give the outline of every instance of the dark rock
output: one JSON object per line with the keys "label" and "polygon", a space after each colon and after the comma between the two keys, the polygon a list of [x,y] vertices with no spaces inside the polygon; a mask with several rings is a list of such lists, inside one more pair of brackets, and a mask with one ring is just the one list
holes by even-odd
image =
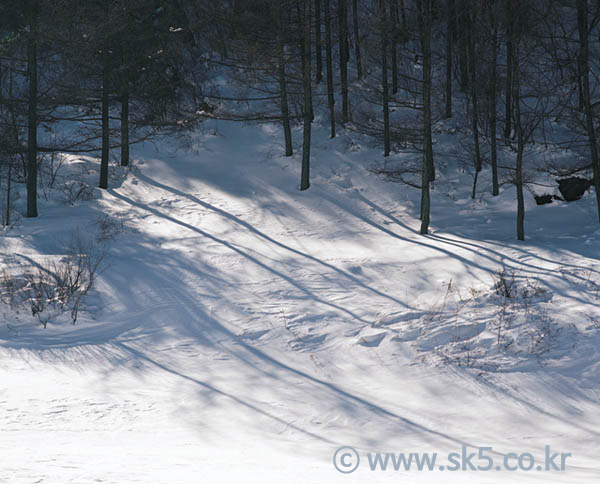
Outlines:
{"label": "dark rock", "polygon": [[534,195],[535,200],[537,205],[549,204],[553,202],[554,196],[550,194],[546,194],[542,195]]}
{"label": "dark rock", "polygon": [[559,190],[563,197],[565,201],[573,201],[578,200],[582,197],[585,192],[592,184],[592,180],[588,180],[580,177],[569,177],[571,178],[562,179],[558,180]]}

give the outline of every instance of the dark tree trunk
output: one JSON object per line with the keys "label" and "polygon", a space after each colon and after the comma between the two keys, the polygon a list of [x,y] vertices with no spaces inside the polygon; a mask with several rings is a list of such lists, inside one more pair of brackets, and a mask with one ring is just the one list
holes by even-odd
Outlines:
{"label": "dark tree trunk", "polygon": [[8,164],[7,183],[6,201],[5,218],[5,225],[8,226],[10,225],[11,217],[11,185],[12,179],[11,181],[12,173],[12,160],[9,160]]}
{"label": "dark tree trunk", "polygon": [[490,128],[491,150],[492,184],[492,195],[495,196],[499,195],[499,185],[497,159],[497,69],[498,39],[497,16],[497,12],[493,3],[490,12],[490,18],[492,26],[492,47],[491,71],[489,109]]}
{"label": "dark tree trunk", "polygon": [[323,78],[322,48],[321,31],[321,0],[315,0],[315,33],[316,67],[316,83],[320,83]]}
{"label": "dark tree trunk", "polygon": [[580,42],[580,51],[579,55],[582,74],[583,102],[586,121],[586,126],[589,142],[594,178],[594,185],[596,194],[598,217],[600,222],[600,162],[598,154],[597,140],[595,130],[593,119],[593,113],[591,104],[589,76],[589,64],[588,13],[587,0],[577,0],[579,38]]}
{"label": "dark tree trunk", "polygon": [[400,9],[402,24],[402,38],[405,43],[408,39],[408,28],[406,11],[405,4],[404,0],[399,0],[400,5]]}
{"label": "dark tree trunk", "polygon": [[347,67],[348,59],[348,44],[347,21],[347,0],[338,0],[339,41],[340,61],[340,74],[341,82],[342,104],[342,124],[348,123],[350,119],[349,110],[348,81]]}
{"label": "dark tree trunk", "polygon": [[30,30],[28,38],[27,54],[28,64],[28,86],[29,90],[28,107],[28,137],[27,160],[27,180],[26,184],[27,192],[27,217],[38,217],[37,202],[37,138],[38,118],[37,114],[38,90],[37,55],[39,5],[37,0],[31,4],[30,19]]}
{"label": "dark tree trunk", "polygon": [[330,134],[331,138],[335,138],[336,133],[334,104],[335,104],[334,92],[333,71],[332,44],[330,0],[324,0],[325,16],[326,46],[326,59],[327,81],[327,92],[330,126]]}
{"label": "dark tree trunk", "polygon": [[468,16],[469,0],[458,0],[458,6],[457,10],[459,28],[458,37],[460,80],[460,87],[462,92],[467,92],[469,83],[469,71],[468,48],[469,41],[468,36],[469,25],[468,24]]}
{"label": "dark tree trunk", "polygon": [[475,174],[472,192],[472,199],[476,198],[476,192],[478,176],[482,169],[482,162],[479,138],[479,122],[478,99],[478,91],[476,65],[476,29],[477,12],[474,5],[472,11],[466,13],[468,24],[468,42],[469,74],[470,72],[469,84],[471,97],[472,117],[471,117],[475,155]]}
{"label": "dark tree trunk", "polygon": [[455,17],[454,6],[454,0],[448,0],[447,9],[448,7],[447,14],[446,43],[446,61],[445,102],[446,102],[445,109],[445,118],[452,118],[452,49],[454,30]]}
{"label": "dark tree trunk", "polygon": [[420,233],[424,235],[428,233],[430,220],[430,204],[429,183],[432,178],[431,169],[433,165],[432,133],[431,124],[431,42],[432,0],[417,0],[421,48],[423,59],[423,149],[421,207],[421,222]]}
{"label": "dark tree trunk", "polygon": [[101,152],[101,161],[99,187],[104,189],[108,189],[108,174],[109,152],[109,98],[110,58],[108,41],[105,41],[102,50],[102,83],[101,106],[102,143]]}
{"label": "dark tree trunk", "polygon": [[312,109],[311,62],[311,0],[304,0],[303,37],[303,56],[305,60],[304,64],[303,79],[304,103],[303,151],[302,156],[302,164],[300,189],[305,190],[309,188],[310,184],[310,160]]}
{"label": "dark tree trunk", "polygon": [[507,139],[511,136],[512,101],[513,63],[512,21],[513,11],[512,13],[513,4],[512,0],[506,0],[506,15],[507,19],[506,34],[506,53],[507,65],[505,94],[505,116],[504,137]]}
{"label": "dark tree trunk", "polygon": [[516,171],[515,182],[517,194],[517,238],[522,241],[525,240],[524,223],[525,216],[524,197],[523,168],[524,136],[521,120],[520,97],[520,84],[518,50],[518,43],[513,45],[513,65],[512,67],[514,79],[513,96],[515,115],[515,127],[517,138],[517,148]]}
{"label": "dark tree trunk", "polygon": [[129,139],[129,90],[125,88],[121,96],[121,162],[121,166],[128,166],[130,158]]}
{"label": "dark tree trunk", "polygon": [[278,49],[278,73],[280,93],[281,114],[285,141],[285,156],[293,156],[293,151],[291,129],[289,111],[286,76],[285,51],[285,47],[283,39],[283,23],[282,12],[280,11],[277,37]]}
{"label": "dark tree trunk", "polygon": [[384,127],[384,156],[387,157],[390,153],[390,130],[389,105],[388,67],[387,66],[388,40],[387,23],[386,0],[379,0],[381,39],[382,78],[383,113]]}
{"label": "dark tree trunk", "polygon": [[395,94],[398,92],[398,73],[397,50],[396,34],[398,27],[398,0],[391,0],[390,7],[390,18],[391,18],[393,27],[391,39],[388,36],[388,42],[390,42],[391,51],[392,71],[392,93]]}
{"label": "dark tree trunk", "polygon": [[358,7],[358,0],[352,0],[353,14],[353,27],[354,33],[355,55],[356,62],[357,74],[358,79],[361,79],[363,75],[360,42],[359,18]]}

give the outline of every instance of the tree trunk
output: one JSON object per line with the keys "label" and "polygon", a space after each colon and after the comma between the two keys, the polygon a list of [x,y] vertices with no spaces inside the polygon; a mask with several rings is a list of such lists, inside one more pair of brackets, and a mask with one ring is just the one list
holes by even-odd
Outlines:
{"label": "tree trunk", "polygon": [[505,95],[505,115],[504,138],[508,139],[511,135],[512,99],[512,94],[513,90],[512,86],[513,80],[513,53],[512,30],[512,21],[513,11],[512,13],[513,4],[512,0],[508,0],[506,3],[506,15],[507,19],[506,36],[506,52],[507,66]]}
{"label": "tree trunk", "polygon": [[338,0],[339,41],[340,62],[341,94],[342,92],[342,125],[350,121],[349,111],[348,82],[347,72],[348,54],[347,13],[347,0]]}
{"label": "tree trunk", "polygon": [[518,43],[513,46],[513,65],[512,67],[514,79],[513,95],[515,115],[515,128],[517,136],[517,148],[516,171],[515,182],[517,194],[517,238],[522,241],[525,240],[524,229],[525,208],[524,207],[524,195],[523,191],[524,187],[523,178],[523,163],[524,141],[523,130],[521,120],[520,97],[520,81],[519,70],[518,47]]}
{"label": "tree trunk", "polygon": [[99,188],[108,189],[108,174],[109,152],[109,87],[110,68],[109,63],[110,62],[108,41],[106,39],[102,48],[102,84],[101,107],[102,140],[101,155],[100,177]]}
{"label": "tree trunk", "polygon": [[304,109],[303,146],[302,161],[301,182],[300,189],[305,190],[309,188],[310,184],[310,157],[311,135],[311,124],[312,118],[311,113],[312,97],[311,72],[311,0],[303,0],[304,4],[303,49],[303,55],[305,59],[303,75]]}
{"label": "tree trunk", "polygon": [[431,178],[431,168],[433,164],[432,134],[431,125],[431,89],[432,85],[431,76],[431,30],[432,0],[417,0],[419,23],[421,49],[423,58],[423,149],[421,207],[421,222],[420,233],[424,235],[428,233],[430,220],[430,202],[429,185]]}
{"label": "tree trunk", "polygon": [[325,16],[326,44],[326,59],[327,81],[327,93],[329,113],[330,123],[330,133],[331,138],[335,138],[336,134],[335,117],[334,105],[335,103],[334,93],[333,70],[332,48],[331,19],[330,0],[324,0]]}
{"label": "tree trunk", "polygon": [[594,178],[594,182],[597,204],[598,217],[600,222],[600,162],[598,154],[597,140],[594,126],[590,92],[589,73],[589,54],[588,21],[587,0],[577,0],[578,19],[580,46],[580,51],[579,55],[582,74],[583,102],[586,121],[586,126],[589,142]]}
{"label": "tree trunk", "polygon": [[27,180],[26,184],[27,192],[27,217],[38,217],[37,202],[37,135],[38,121],[37,117],[38,89],[37,59],[38,23],[39,5],[37,0],[35,0],[31,6],[30,17],[30,30],[28,38],[27,58],[28,60],[28,86],[29,90],[28,109],[28,137],[27,160]]}
{"label": "tree trunk", "polygon": [[398,73],[397,50],[396,34],[398,27],[398,0],[391,0],[390,7],[390,17],[392,21],[393,29],[391,39],[387,38],[392,41],[390,47],[391,47],[392,75],[392,93],[395,94],[398,92]]}
{"label": "tree trunk", "polygon": [[468,38],[468,32],[469,28],[467,15],[468,9],[468,4],[469,0],[458,0],[458,9],[457,16],[458,14],[459,33],[458,37],[460,78],[460,87],[462,92],[467,92],[469,83],[469,71],[468,48],[469,41]]}
{"label": "tree trunk", "polygon": [[293,150],[291,130],[289,111],[286,76],[285,59],[285,47],[283,39],[283,19],[280,11],[277,37],[278,49],[278,73],[280,92],[281,115],[284,132],[285,144],[285,156],[288,157],[293,155]]}
{"label": "tree trunk", "polygon": [[322,48],[321,31],[321,0],[315,0],[315,38],[316,60],[316,82],[317,84],[321,82],[323,78]]}
{"label": "tree trunk", "polygon": [[492,65],[489,106],[490,128],[491,150],[492,184],[492,195],[495,196],[499,195],[499,185],[497,159],[497,96],[497,65],[498,43],[497,19],[496,9],[490,11],[492,27],[492,57],[491,61]]}
{"label": "tree trunk", "polygon": [[358,79],[361,79],[363,75],[361,54],[360,43],[359,18],[358,7],[358,0],[352,0],[353,14],[353,26],[354,34],[355,54],[357,73]]}
{"label": "tree trunk", "polygon": [[470,72],[469,84],[471,96],[472,118],[472,126],[475,155],[475,174],[472,192],[472,199],[476,198],[476,192],[478,176],[482,169],[482,162],[479,138],[479,123],[477,79],[476,66],[476,37],[475,24],[477,17],[476,7],[473,5],[473,9],[465,14],[468,21],[468,42],[469,74]]}
{"label": "tree trunk", "polygon": [[10,225],[11,213],[11,190],[12,164],[12,160],[9,160],[8,164],[7,185],[6,200],[5,223],[6,227]]}
{"label": "tree trunk", "polygon": [[127,88],[125,88],[121,96],[121,144],[121,166],[128,166],[130,158],[129,135],[129,92]]}
{"label": "tree trunk", "polygon": [[452,47],[454,19],[455,15],[454,10],[454,0],[448,0],[446,39],[446,65],[445,100],[446,104],[445,109],[445,117],[448,119],[452,117]]}
{"label": "tree trunk", "polygon": [[389,108],[389,96],[388,75],[387,58],[388,42],[387,23],[386,0],[379,0],[381,39],[382,79],[383,112],[384,130],[384,156],[387,157],[390,153],[390,131]]}
{"label": "tree trunk", "polygon": [[404,43],[408,40],[408,28],[406,10],[404,0],[399,0],[400,5],[400,9],[402,24],[402,39]]}

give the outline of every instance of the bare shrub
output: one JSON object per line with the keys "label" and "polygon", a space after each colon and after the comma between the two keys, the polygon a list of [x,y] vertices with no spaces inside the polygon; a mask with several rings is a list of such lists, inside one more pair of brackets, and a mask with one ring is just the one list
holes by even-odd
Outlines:
{"label": "bare shrub", "polygon": [[2,302],[9,304],[15,308],[26,306],[45,328],[52,318],[69,310],[72,323],[76,323],[80,307],[83,300],[93,286],[101,264],[105,256],[104,250],[93,244],[85,242],[80,236],[78,232],[74,232],[70,242],[66,248],[66,254],[61,260],[52,262],[46,266],[40,265],[33,269],[26,270],[21,276],[16,276],[5,269],[0,276],[0,295]]}
{"label": "bare shrub", "polygon": [[65,196],[65,202],[73,206],[78,201],[88,201],[94,199],[94,189],[82,179],[76,180],[67,180],[62,187],[62,190]]}
{"label": "bare shrub", "polygon": [[512,298],[516,296],[516,288],[517,290],[515,272],[507,270],[506,268],[502,268],[502,269],[494,274],[494,284],[493,288],[495,293],[505,298]]}
{"label": "bare shrub", "polygon": [[57,182],[59,179],[59,172],[63,166],[66,159],[64,154],[56,152],[50,152],[42,155],[38,161],[39,171],[38,170],[39,182],[45,198],[47,201],[49,191],[55,187]]}
{"label": "bare shrub", "polygon": [[123,218],[120,216],[114,217],[106,214],[101,216],[97,219],[96,224],[98,231],[96,238],[97,242],[105,242],[112,239],[124,230],[124,225]]}
{"label": "bare shrub", "polygon": [[560,329],[545,312],[540,318],[535,320],[529,327],[530,347],[530,353],[539,357],[551,350],[555,344],[560,331]]}

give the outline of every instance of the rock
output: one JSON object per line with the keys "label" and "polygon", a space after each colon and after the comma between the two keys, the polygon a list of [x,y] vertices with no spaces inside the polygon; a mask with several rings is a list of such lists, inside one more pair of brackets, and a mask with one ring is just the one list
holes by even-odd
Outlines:
{"label": "rock", "polygon": [[546,194],[542,195],[534,195],[535,200],[537,205],[549,204],[553,202],[554,196],[549,194]]}
{"label": "rock", "polygon": [[573,201],[578,200],[582,197],[585,192],[592,184],[592,180],[588,180],[580,177],[569,177],[571,178],[562,179],[558,180],[559,190],[563,197],[565,201]]}

